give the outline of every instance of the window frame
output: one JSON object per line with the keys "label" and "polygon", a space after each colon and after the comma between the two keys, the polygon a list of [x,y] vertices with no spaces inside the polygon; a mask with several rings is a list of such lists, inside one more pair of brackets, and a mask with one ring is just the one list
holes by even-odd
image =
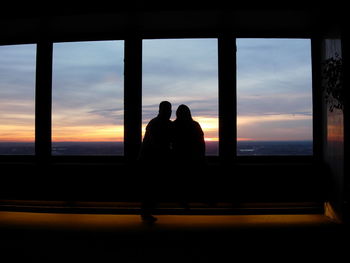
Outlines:
{"label": "window frame", "polygon": [[[4,155],[0,156],[0,162],[33,162],[44,163],[49,162],[58,163],[62,162],[83,163],[112,163],[123,164],[134,163],[137,159],[138,151],[142,141],[142,40],[147,39],[155,39],[204,38],[216,38],[218,42],[218,63],[219,137],[219,156],[206,156],[209,163],[233,164],[246,163],[265,163],[283,162],[292,163],[296,162],[309,163],[321,160],[322,139],[321,98],[320,83],[319,50],[318,39],[309,35],[277,35],[251,34],[245,35],[232,32],[222,32],[218,33],[198,34],[191,33],[171,34],[130,34],[118,37],[81,38],[77,37],[65,39],[44,38],[38,41],[24,42],[28,44],[37,44],[35,98],[35,156],[12,156]],[[305,38],[311,40],[312,93],[313,123],[313,155],[309,156],[237,156],[236,150],[237,142],[237,111],[236,38]],[[51,156],[52,110],[52,79],[53,43],[84,41],[99,41],[102,40],[124,40],[124,156]]]}

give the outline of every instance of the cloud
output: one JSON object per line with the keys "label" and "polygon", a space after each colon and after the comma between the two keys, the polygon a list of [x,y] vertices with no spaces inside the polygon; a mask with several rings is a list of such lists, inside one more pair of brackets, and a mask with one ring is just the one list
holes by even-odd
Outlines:
{"label": "cloud", "polygon": [[124,52],[123,41],[99,41],[95,42],[84,42],[62,43],[54,44],[53,75],[53,114],[54,126],[69,124],[78,126],[88,124],[94,126],[117,124],[122,124],[122,115],[118,112],[118,108],[123,107],[124,91],[123,69],[124,65]]}
{"label": "cloud", "polygon": [[301,113],[295,113],[291,114],[266,114],[247,116],[238,116],[237,121],[237,131],[238,137],[243,138],[250,138],[256,140],[312,140],[312,118],[309,114]]}
{"label": "cloud", "polygon": [[121,107],[117,108],[101,109],[100,109],[87,112],[92,118],[94,118],[96,123],[108,124],[108,125],[112,124],[119,125],[123,125],[124,117],[124,109]]}
{"label": "cloud", "polygon": [[[240,38],[237,41],[237,56],[242,69],[254,70],[258,70],[262,68],[265,70],[287,68],[285,67],[296,68],[297,66],[305,63],[305,58],[311,58],[311,41],[308,39],[275,39],[277,38],[270,39],[266,38],[266,39],[261,38],[257,39],[252,38],[248,39]],[[252,69],[251,66],[255,66]]]}
{"label": "cloud", "polygon": [[298,39],[239,39],[238,44],[237,106],[238,116],[273,115],[285,115],[303,112],[309,115],[312,115],[312,90],[310,41]]}
{"label": "cloud", "polygon": [[30,44],[32,45],[20,45],[0,46],[0,99],[5,101],[18,100],[34,100],[35,87],[36,57],[36,45]]}
{"label": "cloud", "polygon": [[292,94],[286,93],[280,94],[270,94],[264,95],[260,94],[252,95],[244,95],[239,94],[238,99],[237,107],[238,115],[243,116],[255,115],[272,114],[290,114],[303,112],[309,115],[313,114],[312,113],[312,101],[311,94],[305,93],[298,93]]}

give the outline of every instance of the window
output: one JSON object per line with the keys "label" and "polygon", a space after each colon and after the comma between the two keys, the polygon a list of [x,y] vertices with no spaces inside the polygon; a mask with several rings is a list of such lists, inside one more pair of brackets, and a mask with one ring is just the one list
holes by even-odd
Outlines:
{"label": "window", "polygon": [[53,82],[52,149],[52,155],[123,155],[123,80],[124,41],[95,41],[89,42],[55,43],[53,47]]}
{"label": "window", "polygon": [[34,143],[35,133],[35,84],[36,62],[36,45],[31,44],[23,45],[0,46],[0,155],[33,155],[35,151]]}
{"label": "window", "polygon": [[310,40],[304,39],[237,39],[237,155],[312,155],[313,130],[312,123],[312,101],[311,46]]}
{"label": "window", "polygon": [[192,116],[201,126],[204,132],[206,143],[206,155],[218,155],[218,72],[217,39],[161,39],[159,40],[143,40],[143,69],[142,112],[143,130],[151,119],[157,115],[159,103],[164,100],[168,100],[172,103],[173,111],[171,119],[176,119],[175,111],[180,104],[186,104],[191,110]]}
{"label": "window", "polygon": [[[237,147],[236,152],[237,156],[256,155],[313,155],[313,129],[311,63],[311,41],[307,39],[237,39]],[[124,155],[124,41],[87,41],[75,42],[53,43],[52,103],[52,147],[51,151],[53,155]],[[142,126],[143,132],[148,122],[157,115],[159,103],[164,100],[170,101],[173,106],[172,121],[176,118],[175,111],[180,104],[185,104],[190,107],[194,119],[200,123],[205,135],[207,155],[218,155],[219,126],[218,115],[219,102],[218,81],[218,39],[190,39],[165,39],[143,40],[142,55],[142,105],[130,105],[134,111],[142,110]],[[0,131],[0,154],[34,154],[35,118],[35,66],[36,45],[13,45],[0,47],[0,101],[1,118]],[[223,104],[232,104],[235,95],[234,91]],[[231,113],[230,120],[236,115]],[[220,128],[227,130],[227,125]]]}

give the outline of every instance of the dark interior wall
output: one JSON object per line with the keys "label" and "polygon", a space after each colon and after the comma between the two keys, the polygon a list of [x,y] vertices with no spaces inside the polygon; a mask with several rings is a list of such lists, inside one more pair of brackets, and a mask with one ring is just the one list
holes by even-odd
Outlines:
{"label": "dark interior wall", "polygon": [[222,165],[213,163],[198,167],[182,167],[178,164],[155,168],[151,170],[137,165],[125,165],[113,163],[107,164],[97,164],[91,163],[85,164],[69,163],[38,165],[32,164],[12,165],[14,164],[2,165],[2,169],[9,172],[2,173],[0,188],[0,199],[37,200],[68,200],[113,201],[139,201],[145,191],[149,193],[154,192],[160,200],[169,201],[181,200],[185,193],[190,200],[197,201],[206,200],[237,203],[244,202],[297,202],[301,201],[322,202],[326,200],[325,192],[326,188],[325,182],[327,174],[322,166],[310,163],[280,163],[262,163],[230,164]]}
{"label": "dark interior wall", "polygon": [[330,204],[340,218],[342,216],[344,197],[344,144],[344,102],[342,70],[342,43],[340,38],[331,38],[322,40],[322,76],[323,98],[324,139],[324,160],[331,172],[330,197]]}
{"label": "dark interior wall", "polygon": [[349,168],[350,166],[348,161],[349,159],[350,147],[349,140],[348,136],[350,128],[349,109],[349,99],[350,97],[348,86],[350,74],[349,76],[349,38],[348,34],[342,37],[342,55],[343,59],[344,89],[344,136],[347,138],[344,138],[344,182],[345,188],[344,186],[345,191],[344,198],[344,213],[345,221],[349,222],[350,210],[350,188],[349,175],[350,173]]}
{"label": "dark interior wall", "polygon": [[138,34],[142,37],[197,37],[215,35],[219,33],[228,33],[240,37],[309,37],[313,34],[318,34],[331,23],[337,26],[342,23],[342,16],[337,13],[325,13],[326,9],[315,7],[286,6],[280,5],[270,8],[266,5],[263,9],[252,6],[230,6],[213,3],[209,6],[192,7],[188,5],[167,7],[149,5],[142,8],[138,6],[110,6],[91,8],[83,6],[71,6],[67,9],[63,6],[51,6],[46,8],[42,7],[35,12],[31,9],[25,10],[13,8],[4,12],[0,18],[1,24],[1,29],[0,43],[29,42],[36,42],[41,39],[45,38],[55,41],[67,41],[95,39],[121,39]]}

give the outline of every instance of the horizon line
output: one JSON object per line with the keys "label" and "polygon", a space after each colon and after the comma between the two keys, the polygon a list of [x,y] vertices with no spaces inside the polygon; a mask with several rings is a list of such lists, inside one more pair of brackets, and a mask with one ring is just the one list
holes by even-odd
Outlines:
{"label": "horizon line", "polygon": [[[252,140],[243,139],[239,140],[238,138],[237,142],[304,142],[308,141],[312,142],[313,140],[314,139],[309,139],[291,140],[286,139],[282,140],[256,140],[252,139]],[[83,141],[76,140],[72,141],[52,141],[51,143],[96,143],[124,143],[124,141],[111,141],[113,140],[107,141],[109,140],[103,141]],[[0,140],[0,143],[31,143],[35,144],[35,141],[4,141]],[[219,140],[205,140],[206,144],[208,142],[219,142]]]}

